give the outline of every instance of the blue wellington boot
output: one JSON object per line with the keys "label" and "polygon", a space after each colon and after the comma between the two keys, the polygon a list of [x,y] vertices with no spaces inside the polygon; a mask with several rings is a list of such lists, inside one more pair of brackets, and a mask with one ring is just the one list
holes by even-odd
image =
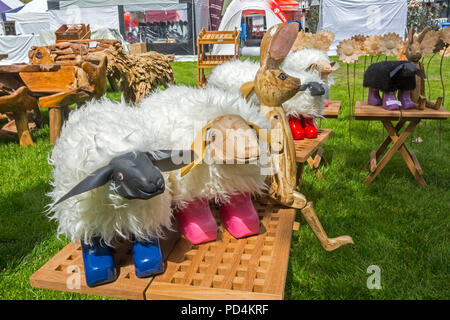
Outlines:
{"label": "blue wellington boot", "polygon": [[112,248],[101,243],[100,238],[94,238],[92,246],[81,241],[82,247],[82,251],[87,285],[91,287],[106,283],[113,282],[116,278],[116,272],[114,264]]}
{"label": "blue wellington boot", "polygon": [[156,239],[151,242],[138,241],[134,241],[132,250],[133,252],[133,259],[135,267],[135,273],[137,277],[145,277],[161,273],[164,271],[163,260],[162,254],[160,246],[159,239]]}

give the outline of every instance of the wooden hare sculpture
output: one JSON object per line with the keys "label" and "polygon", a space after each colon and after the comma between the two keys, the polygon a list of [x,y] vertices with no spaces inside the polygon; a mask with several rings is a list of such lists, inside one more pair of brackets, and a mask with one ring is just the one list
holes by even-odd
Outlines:
{"label": "wooden hare sculpture", "polygon": [[[406,46],[406,50],[405,55],[409,62],[413,64],[420,70],[425,74],[425,69],[423,64],[419,61],[422,59],[422,51],[421,44],[426,35],[430,31],[429,27],[425,27],[423,31],[419,34],[414,34],[413,27],[410,27],[408,35],[408,42]],[[442,98],[440,97],[434,102],[430,101],[426,99],[425,90],[425,79],[416,75],[416,86],[415,90],[411,91],[411,99],[415,104],[417,109],[421,109],[422,111],[426,107],[434,109],[440,109],[442,102]]]}
{"label": "wooden hare sculpture", "polygon": [[296,38],[298,31],[298,23],[290,23],[288,24],[279,24],[272,27],[267,31],[261,43],[260,68],[257,73],[254,81],[246,83],[241,87],[241,94],[246,98],[254,91],[261,103],[260,110],[267,118],[271,124],[271,147],[272,153],[270,157],[271,165],[271,173],[267,179],[269,201],[277,203],[300,210],[325,250],[332,251],[343,245],[353,243],[352,237],[346,236],[329,239],[313,209],[312,203],[307,203],[305,196],[296,190],[297,185],[296,176],[296,160],[295,145],[285,112],[281,107],[282,103],[294,96],[298,91],[307,89],[301,85],[300,79],[289,76],[280,69],[280,65],[289,52]]}

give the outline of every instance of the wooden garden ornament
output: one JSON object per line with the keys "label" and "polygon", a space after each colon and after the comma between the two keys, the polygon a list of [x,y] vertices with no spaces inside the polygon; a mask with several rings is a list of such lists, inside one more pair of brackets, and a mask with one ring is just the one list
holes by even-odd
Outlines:
{"label": "wooden garden ornament", "polygon": [[325,250],[331,251],[345,244],[353,243],[352,237],[344,236],[331,239],[327,236],[313,208],[311,203],[307,203],[305,196],[296,190],[296,158],[294,140],[284,111],[281,107],[282,103],[294,96],[300,90],[301,84],[300,79],[289,76],[280,69],[280,65],[289,52],[297,36],[298,30],[298,23],[277,24],[266,32],[261,43],[260,67],[253,82],[244,84],[241,88],[241,92],[245,97],[254,91],[261,103],[260,110],[267,118],[271,124],[271,145],[272,153],[270,159],[272,172],[267,178],[269,202],[275,202],[293,208],[300,209],[305,218]]}
{"label": "wooden garden ornament", "polygon": [[[33,145],[33,143],[28,125],[28,118],[27,111],[34,110],[39,110],[36,98],[32,94],[32,90],[29,89],[19,75],[26,74],[33,74],[54,73],[60,70],[60,66],[52,64],[39,64],[35,65],[21,64],[17,64],[15,65],[10,65],[0,66],[0,94],[2,95],[0,98],[0,113],[12,112],[14,115],[14,120],[19,140],[21,146]],[[39,117],[41,113],[35,113],[35,116]]]}
{"label": "wooden garden ornament", "polygon": [[[50,134],[50,142],[53,144],[59,136],[64,119],[64,112],[72,103],[81,103],[93,97],[99,98],[106,92],[107,86],[106,80],[107,64],[107,59],[105,55],[101,53],[97,53],[83,56],[77,55],[72,65],[66,65],[58,66],[59,70],[56,72],[21,72],[20,77],[31,91],[39,96],[39,102],[40,108],[49,108]],[[55,54],[50,49],[50,47],[33,48],[30,52],[30,59],[31,63],[51,63],[55,64]],[[66,50],[72,48],[68,45],[61,44],[57,49]],[[84,49],[80,47],[80,55]]]}
{"label": "wooden garden ornament", "polygon": [[[423,56],[424,46],[420,45],[429,31],[429,28],[427,27],[419,34],[414,34],[412,26],[410,27],[408,35],[408,43],[406,47],[405,55],[409,62],[413,64],[420,70],[425,74],[425,69],[423,65],[420,61]],[[416,104],[416,108],[422,110],[426,107],[438,110],[441,106],[442,102],[442,98],[438,98],[436,102],[433,102],[426,99],[425,90],[425,80],[417,75],[416,77],[416,87],[411,93],[411,97],[412,101]]]}

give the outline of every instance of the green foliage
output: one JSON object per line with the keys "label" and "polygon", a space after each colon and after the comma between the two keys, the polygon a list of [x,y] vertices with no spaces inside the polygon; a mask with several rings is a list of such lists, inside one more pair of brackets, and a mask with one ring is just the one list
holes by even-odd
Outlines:
{"label": "green foliage", "polygon": [[[380,122],[356,121],[349,116],[350,110],[347,95],[346,65],[342,65],[335,75],[336,85],[331,88],[331,100],[343,100],[343,107],[338,119],[319,120],[320,127],[333,129],[333,135],[324,145],[326,164],[320,166],[324,179],[319,181],[312,171],[305,167],[301,191],[313,205],[329,237],[347,234],[353,237],[355,245],[343,247],[333,252],[325,252],[306,223],[297,215],[302,227],[292,235],[292,249],[287,276],[285,299],[450,299],[450,292],[448,284],[450,243],[448,239],[450,202],[450,176],[449,155],[450,128],[447,121],[423,120],[413,135],[414,139],[420,136],[424,141],[419,144],[407,141],[408,148],[415,152],[421,163],[428,186],[424,189],[417,184],[400,156],[396,155],[371,185],[366,186],[363,182],[368,173],[364,168],[371,150],[376,149],[386,135]],[[35,147],[19,148],[16,137],[0,139],[0,299],[106,299],[99,297],[31,288],[29,277],[69,242],[66,238],[57,239],[55,222],[49,221],[44,213],[49,200],[45,194],[50,191],[51,167],[46,163],[51,149],[47,124],[44,129],[32,133]],[[173,63],[177,84],[196,85],[196,63]],[[433,99],[442,94],[439,77],[439,58],[433,58],[428,72],[431,88],[429,97]],[[369,290],[366,285],[368,276],[367,267],[377,264],[381,269],[381,290]],[[362,77],[365,59],[361,57],[356,67],[355,101],[362,98]],[[108,93],[109,98],[120,99],[119,93]],[[44,121],[48,124],[48,113],[43,109]],[[353,82],[353,65],[350,65],[350,77]],[[444,61],[444,71],[450,61],[447,57]],[[447,77],[445,86],[450,87],[450,81]],[[450,104],[447,98],[446,107]]]}

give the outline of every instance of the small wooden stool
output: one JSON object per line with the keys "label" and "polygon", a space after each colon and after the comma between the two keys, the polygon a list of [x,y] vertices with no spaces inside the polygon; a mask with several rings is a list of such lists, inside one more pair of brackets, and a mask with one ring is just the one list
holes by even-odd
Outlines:
{"label": "small wooden stool", "polygon": [[[415,109],[403,110],[402,109],[390,111],[386,110],[379,106],[374,106],[368,105],[366,101],[357,101],[355,108],[355,120],[380,120],[387,131],[388,135],[378,149],[371,152],[369,161],[365,167],[370,170],[370,172],[364,183],[369,184],[375,179],[397,151],[399,152],[414,177],[420,185],[425,186],[427,185],[423,177],[423,171],[415,154],[406,147],[405,142],[412,132],[422,119],[429,119],[440,120],[450,118],[450,112],[443,107],[437,110],[426,108],[422,110]],[[378,160],[391,143],[393,142],[392,146],[378,162]],[[406,123],[409,123],[406,128],[400,134],[400,131]],[[393,121],[398,121],[394,128]]]}
{"label": "small wooden stool", "polygon": [[[316,175],[321,180],[323,177],[318,168],[323,157],[323,149],[321,146],[330,136],[332,134],[332,130],[328,129],[318,129],[318,137],[314,139],[309,139],[295,140],[296,160],[298,164],[297,175],[298,188],[301,185],[302,175],[305,163],[307,162],[313,171],[315,171]],[[316,151],[316,155],[313,159],[312,156]]]}
{"label": "small wooden stool", "polygon": [[[315,173],[318,178],[322,180],[323,176],[318,168],[322,159],[324,160],[323,155],[324,150],[320,145],[327,140],[332,133],[332,130],[326,129],[319,129],[319,136],[315,139],[310,139],[298,140],[294,141],[295,143],[296,155],[296,159],[299,164],[297,172],[297,176],[298,186],[300,187],[301,182],[301,178],[303,171],[305,162],[308,162],[308,164]],[[341,101],[330,100],[328,106],[324,110],[322,115],[326,118],[338,118],[338,115],[341,108]],[[312,156],[316,152],[314,159]]]}

